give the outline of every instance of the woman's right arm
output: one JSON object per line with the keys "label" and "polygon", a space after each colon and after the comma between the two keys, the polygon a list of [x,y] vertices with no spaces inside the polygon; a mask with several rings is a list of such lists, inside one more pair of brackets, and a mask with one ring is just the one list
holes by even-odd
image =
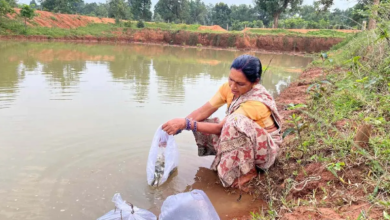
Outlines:
{"label": "woman's right arm", "polygon": [[188,119],[196,121],[202,121],[206,119],[212,115],[212,114],[218,110],[218,108],[211,105],[210,102],[206,102],[204,105],[194,111],[189,115],[187,117]]}

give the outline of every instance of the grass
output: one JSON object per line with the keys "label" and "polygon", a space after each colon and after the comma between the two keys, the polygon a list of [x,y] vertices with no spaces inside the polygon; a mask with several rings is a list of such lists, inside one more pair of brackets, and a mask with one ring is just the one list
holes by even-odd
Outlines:
{"label": "grass", "polygon": [[[30,27],[26,30],[22,31],[22,21],[19,19],[12,20],[5,18],[0,18],[1,22],[0,26],[1,30],[0,34],[5,35],[42,35],[52,37],[66,37],[90,35],[99,37],[102,36],[113,36],[112,32],[118,31],[127,32],[129,29],[136,30],[142,29],[137,27],[137,21],[124,21],[119,24],[91,24],[85,27],[81,27],[69,30],[68,29],[40,27],[36,25]],[[328,30],[312,31],[306,34],[294,32],[284,29],[267,30],[261,29],[251,29],[248,33],[255,35],[280,35],[280,34],[292,36],[331,37],[337,37],[344,38],[352,34],[348,34],[339,32],[332,30]],[[156,29],[174,31],[184,31],[204,33],[228,33],[209,30],[197,30],[202,25],[194,24],[189,25],[185,24],[174,24],[159,22],[144,22],[146,29]],[[242,35],[242,32],[232,31],[227,32],[233,36]],[[57,17],[51,16],[50,19],[57,21]],[[232,42],[236,39],[232,36],[231,40]]]}
{"label": "grass", "polygon": [[87,26],[73,29],[66,29],[53,27],[51,28],[38,26],[34,27],[30,27],[24,30],[24,24],[17,20],[11,20],[2,18],[0,21],[0,35],[26,35],[41,36],[54,37],[52,38],[59,37],[67,37],[86,36],[109,37],[113,37],[112,31],[117,31],[119,27],[113,24],[91,24]]}
{"label": "grass", "polygon": [[[265,180],[256,183],[268,202],[270,208],[266,211],[261,210],[257,213],[252,213],[252,219],[276,219],[301,206],[313,209],[324,207],[338,210],[342,207],[364,202],[370,204],[371,209],[379,209],[383,219],[387,219],[390,208],[390,177],[389,172],[390,146],[390,40],[387,34],[390,30],[390,18],[388,13],[383,13],[378,23],[379,28],[374,31],[368,31],[357,34],[336,46],[327,53],[326,59],[314,61],[311,67],[321,68],[323,75],[311,84],[307,92],[310,97],[305,106],[296,107],[292,104],[290,108],[295,110],[295,115],[291,115],[286,124],[292,134],[289,139],[285,139],[284,152],[275,167],[269,171],[270,175],[266,175]],[[306,167],[313,163],[322,163],[336,178],[325,185],[295,199],[291,199],[292,187],[296,184],[295,177],[299,172],[305,174]],[[358,131],[364,129],[370,130],[371,135],[367,144],[360,145],[357,141],[366,134]],[[390,4],[386,3],[381,6],[384,11],[390,11]],[[278,191],[276,186],[280,185],[281,175],[285,187]],[[358,199],[354,197],[355,192],[364,192]],[[357,219],[368,219],[367,215],[362,215]],[[280,170],[284,171],[279,175]],[[306,175],[306,179],[311,177]]]}
{"label": "grass", "polygon": [[332,37],[345,38],[352,35],[354,34],[340,32],[335,30],[326,30],[310,31],[306,33],[301,33],[293,31],[286,29],[249,29],[247,32],[254,34],[263,35],[279,35],[296,36],[300,36],[321,37]]}

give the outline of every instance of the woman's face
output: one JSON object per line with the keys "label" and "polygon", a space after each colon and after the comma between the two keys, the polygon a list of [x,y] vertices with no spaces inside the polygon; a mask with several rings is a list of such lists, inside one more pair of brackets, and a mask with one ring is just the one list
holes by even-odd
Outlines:
{"label": "woman's face", "polygon": [[240,96],[251,90],[252,88],[255,83],[250,82],[246,77],[242,71],[231,68],[229,76],[229,86],[232,92],[235,96]]}

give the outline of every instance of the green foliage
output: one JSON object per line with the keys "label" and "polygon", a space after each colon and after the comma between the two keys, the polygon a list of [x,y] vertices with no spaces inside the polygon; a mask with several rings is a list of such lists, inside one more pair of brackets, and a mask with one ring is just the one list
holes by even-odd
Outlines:
{"label": "green foliage", "polygon": [[132,22],[130,21],[126,21],[128,22],[124,22],[124,27],[131,28],[132,28]]}
{"label": "green foliage", "polygon": [[125,1],[126,0],[110,0],[108,4],[109,6],[108,14],[110,18],[111,17],[112,17],[116,19],[131,19],[132,17],[131,10],[129,6]]}
{"label": "green foliage", "polygon": [[24,4],[21,9],[20,14],[21,17],[24,18],[25,22],[25,27],[27,27],[27,20],[31,20],[32,19],[36,16],[35,11],[35,9],[30,7],[31,6],[27,5]]}
{"label": "green foliage", "polygon": [[237,21],[242,22],[246,21],[251,22],[258,19],[257,18],[256,14],[257,14],[255,7],[254,9],[251,5],[244,4],[241,4],[239,5],[233,5],[229,8],[231,9],[230,18],[233,21]]}
{"label": "green foliage", "polygon": [[14,13],[14,11],[10,4],[5,0],[0,0],[0,19],[2,16],[6,16],[5,15],[10,13]]}
{"label": "green foliage", "polygon": [[128,0],[129,4],[131,7],[131,11],[134,19],[139,20],[150,21],[152,17],[151,6],[151,0]]}
{"label": "green foliage", "polygon": [[304,2],[301,0],[278,0],[270,1],[258,0],[254,0],[255,4],[260,8],[265,11],[274,18],[274,27],[278,29],[278,22],[277,22],[280,16],[286,9],[288,6],[290,11],[297,11],[299,6]]}
{"label": "green foliage", "polygon": [[143,21],[141,20],[140,19],[137,23],[137,28],[144,28],[145,26]]}
{"label": "green foliage", "polygon": [[52,16],[50,16],[50,19],[54,21],[58,21],[56,17]]}
{"label": "green foliage", "polygon": [[205,3],[200,0],[189,1],[189,15],[187,20],[186,21],[187,23],[192,24],[206,24],[207,10]]}
{"label": "green foliage", "polygon": [[164,21],[162,18],[160,14],[156,13],[155,12],[154,17],[153,19],[155,23],[165,22]]}
{"label": "green foliage", "polygon": [[82,0],[69,0],[65,1],[61,0],[42,0],[41,2],[41,6],[49,11],[54,12],[70,14],[72,14],[76,13],[78,8],[82,2]]}
{"label": "green foliage", "polygon": [[220,2],[215,5],[212,12],[212,20],[213,24],[221,26],[222,28],[226,28],[230,23],[230,18],[231,10],[227,4]]}
{"label": "green foliage", "polygon": [[169,0],[159,0],[155,6],[154,13],[158,14],[162,17],[164,21],[171,23],[172,22],[177,23],[181,23],[187,20],[189,16],[189,4],[187,0],[177,1],[178,0],[173,1]]}

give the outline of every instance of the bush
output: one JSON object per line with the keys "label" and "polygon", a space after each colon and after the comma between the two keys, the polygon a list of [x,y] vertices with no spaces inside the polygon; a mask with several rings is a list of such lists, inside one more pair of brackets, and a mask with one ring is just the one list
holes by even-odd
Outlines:
{"label": "bush", "polygon": [[128,21],[124,23],[124,26],[128,28],[132,28],[132,24],[131,21]]}
{"label": "bush", "polygon": [[145,26],[144,22],[141,20],[140,19],[137,23],[137,28],[144,28]]}
{"label": "bush", "polygon": [[263,21],[261,20],[255,20],[257,21],[253,21],[253,27],[256,28],[263,28],[264,26]]}

